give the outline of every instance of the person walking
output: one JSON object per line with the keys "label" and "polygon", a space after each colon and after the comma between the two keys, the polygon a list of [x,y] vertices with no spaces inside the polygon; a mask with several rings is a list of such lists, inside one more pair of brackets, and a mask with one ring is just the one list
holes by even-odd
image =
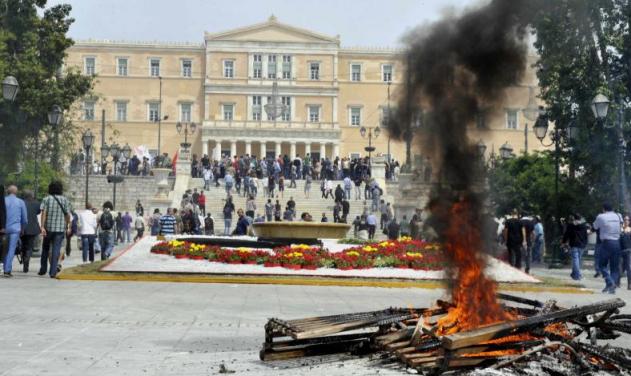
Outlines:
{"label": "person walking", "polygon": [[231,225],[232,221],[232,216],[235,210],[235,207],[232,200],[232,197],[228,197],[228,198],[223,208],[224,224],[224,236],[229,236],[230,234]]}
{"label": "person walking", "polygon": [[42,234],[43,238],[42,249],[40,260],[40,269],[37,275],[43,275],[47,273],[50,255],[50,264],[49,277],[55,278],[60,269],[59,260],[60,262],[62,243],[66,232],[71,232],[71,220],[70,213],[72,206],[69,200],[63,196],[63,186],[61,181],[54,181],[49,184],[48,191],[48,195],[43,200],[40,207],[41,212]]}
{"label": "person walking", "polygon": [[401,236],[404,237],[409,237],[410,235],[410,223],[407,219],[407,216],[405,215],[402,216],[402,220],[400,223],[400,228]]}
{"label": "person walking", "polygon": [[41,213],[40,204],[34,197],[33,191],[25,191],[25,202],[27,213],[27,220],[28,222],[24,231],[21,237],[21,254],[23,265],[23,272],[28,273],[29,269],[30,259],[32,255],[36,239],[41,232],[41,230],[38,219],[38,215]]}
{"label": "person walking", "polygon": [[243,210],[242,209],[238,209],[237,213],[238,217],[238,219],[234,233],[234,235],[241,236],[245,236],[248,232],[249,222],[244,214]]}
{"label": "person walking", "polygon": [[3,259],[3,267],[4,277],[12,277],[12,268],[13,260],[20,236],[28,223],[28,219],[26,206],[23,200],[17,197],[17,187],[14,185],[10,185],[7,189],[7,196],[3,197],[6,210],[6,224],[4,228],[7,239],[7,251],[5,256]]}
{"label": "person walking", "polygon": [[[601,291],[604,293],[615,294],[616,283],[619,279],[620,240],[621,227],[623,223],[621,215],[614,212],[611,205],[608,202],[603,205],[603,212],[599,214],[593,224],[593,228],[599,231],[601,242],[601,246],[599,260],[599,264],[600,270],[606,283],[605,288]],[[609,270],[606,269],[609,265]]]}
{"label": "person walking", "polygon": [[572,260],[572,270],[570,275],[573,280],[582,280],[582,275],[581,270],[583,253],[587,244],[587,227],[584,221],[582,221],[579,215],[572,214],[568,216],[568,221],[562,240],[562,245],[570,248],[570,253]]}
{"label": "person walking", "polygon": [[400,225],[397,221],[396,218],[391,218],[393,219],[389,221],[387,228],[388,238],[390,240],[396,240],[399,238],[400,232]]}
{"label": "person walking", "polygon": [[138,199],[135,206],[136,216],[140,216],[140,217],[144,216],[144,209],[139,199]]}
{"label": "person walking", "polygon": [[352,185],[353,185],[352,181],[350,177],[351,176],[346,175],[343,181],[344,187],[345,198],[348,200],[352,199],[351,198]]}
{"label": "person walking", "polygon": [[504,240],[507,247],[510,265],[519,269],[521,268],[522,258],[522,247],[525,240],[525,231],[523,225],[518,216],[517,210],[513,209],[511,218],[507,219],[505,223],[504,234]]}
{"label": "person walking", "polygon": [[257,208],[256,202],[253,196],[251,194],[246,202],[246,210],[245,215],[249,217],[253,218]]}
{"label": "person walking", "polygon": [[532,252],[532,261],[534,265],[536,263],[539,264],[542,262],[542,249],[544,242],[544,229],[539,216],[534,216],[534,224],[535,222],[533,233],[534,231],[534,238]]}
{"label": "person walking", "polygon": [[206,213],[206,197],[203,190],[202,190],[199,195],[198,198],[198,204],[201,215],[204,216]]}
{"label": "person walking", "polygon": [[312,177],[310,173],[307,173],[305,176],[304,189],[305,198],[309,198],[312,184]]}
{"label": "person walking", "polygon": [[154,212],[149,221],[150,231],[150,235],[152,236],[156,236],[160,234],[160,221],[161,215],[160,211],[157,207],[154,211]]}
{"label": "person walking", "polygon": [[116,245],[120,243],[123,243],[124,239],[123,238],[123,222],[122,215],[119,211],[115,218],[116,237],[115,244]]}
{"label": "person walking", "polygon": [[[620,239],[622,258],[622,270],[626,273],[627,281],[627,290],[631,290],[631,224],[629,216],[625,214],[624,220],[623,227]],[[621,283],[618,281],[618,286]]]}
{"label": "person walking", "polygon": [[136,230],[136,235],[132,241],[136,242],[141,239],[144,235],[145,227],[145,221],[142,216],[137,216],[134,222],[134,227]]}
{"label": "person walking", "polygon": [[373,212],[372,212],[366,217],[366,222],[368,226],[368,239],[370,240],[374,240],[377,224],[377,218]]}
{"label": "person walking", "polygon": [[174,213],[173,208],[167,208],[166,214],[161,216],[159,221],[160,223],[160,233],[163,235],[175,235],[176,233],[177,222],[175,217],[173,213]]}
{"label": "person walking", "polygon": [[343,223],[347,223],[348,216],[350,212],[350,205],[349,201],[345,198],[346,199],[343,199],[341,203],[342,207],[342,221]]}
{"label": "person walking", "polygon": [[93,212],[93,208],[91,204],[87,203],[84,210],[77,213],[79,217],[79,232],[82,248],[82,261],[85,263],[89,261],[90,263],[94,262],[95,256],[95,245],[97,225],[97,215]]}
{"label": "person walking", "polygon": [[204,231],[205,235],[210,236],[214,235],[214,220],[212,217],[211,213],[207,213],[206,217],[204,219]]}
{"label": "person walking", "polygon": [[266,204],[265,205],[264,209],[265,211],[265,217],[267,222],[271,222],[273,220],[274,210],[274,206],[271,201],[271,199],[268,199]]}
{"label": "person walking", "polygon": [[65,251],[66,256],[70,256],[71,252],[72,237],[78,235],[78,216],[74,210],[73,209],[70,213],[71,217],[71,230],[69,234],[68,233],[66,234]]}
{"label": "person walking", "polygon": [[133,219],[128,210],[122,218],[122,229],[124,242],[129,243],[131,242],[131,230]]}
{"label": "person walking", "polygon": [[116,225],[113,213],[112,214],[113,204],[109,201],[105,201],[102,207],[102,213],[97,218],[98,239],[101,251],[101,260],[107,260],[112,254],[115,241],[115,225]]}
{"label": "person walking", "polygon": [[355,192],[355,200],[361,200],[362,198],[361,191],[361,187],[362,181],[361,176],[358,175],[354,180]]}
{"label": "person walking", "polygon": [[274,206],[274,220],[278,222],[279,221],[281,221],[282,209],[281,205],[278,199],[276,202]]}

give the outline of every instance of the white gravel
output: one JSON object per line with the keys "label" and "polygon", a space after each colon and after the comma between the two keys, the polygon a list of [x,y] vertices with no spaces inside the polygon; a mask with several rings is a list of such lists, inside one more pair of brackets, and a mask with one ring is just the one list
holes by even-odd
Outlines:
{"label": "white gravel", "polygon": [[[377,268],[345,271],[331,268],[320,268],[316,270],[292,270],[280,267],[266,267],[259,265],[237,265],[186,259],[176,259],[172,256],[152,254],[150,250],[152,245],[158,241],[155,237],[147,236],[119,256],[103,269],[104,271],[119,272],[153,272],[176,273],[211,274],[277,275],[297,275],[331,277],[350,277],[437,280],[445,279],[443,271],[430,271],[390,268]],[[539,283],[539,280],[495,258],[489,257],[489,261],[486,271],[487,275],[499,282],[516,282]],[[336,240],[323,240],[324,245],[332,252],[338,252],[351,246],[338,244]]]}

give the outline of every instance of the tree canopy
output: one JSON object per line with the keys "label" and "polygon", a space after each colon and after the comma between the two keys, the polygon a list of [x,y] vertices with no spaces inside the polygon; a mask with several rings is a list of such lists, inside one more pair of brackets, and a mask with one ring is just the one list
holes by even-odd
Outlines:
{"label": "tree canopy", "polygon": [[[73,103],[90,92],[93,86],[93,77],[86,76],[75,70],[63,70],[64,53],[74,42],[65,35],[74,20],[69,16],[71,9],[70,5],[62,4],[46,8],[47,0],[0,0],[0,80],[9,75],[16,77],[19,83],[19,91],[15,102],[11,103],[4,102],[0,104],[0,124],[0,178],[17,170],[19,166],[25,166],[29,159],[36,158],[42,162],[49,161],[53,154],[53,142],[45,142],[55,133],[62,144],[61,150],[70,150],[62,146],[70,142],[75,130],[69,115],[65,115],[65,121],[55,130],[47,122],[47,114],[53,105],[58,105],[67,113],[71,110]],[[40,137],[39,147],[35,151],[35,137]]]}

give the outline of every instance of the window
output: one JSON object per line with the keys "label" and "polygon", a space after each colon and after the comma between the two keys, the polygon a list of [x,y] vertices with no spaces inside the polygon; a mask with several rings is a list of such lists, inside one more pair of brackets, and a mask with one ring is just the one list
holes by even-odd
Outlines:
{"label": "window", "polygon": [[96,71],[95,64],[96,66],[96,58],[94,57],[86,57],[85,60],[85,74],[88,75],[95,75]]}
{"label": "window", "polygon": [[252,120],[259,121],[261,121],[262,110],[262,106],[261,103],[262,97],[260,96],[253,96],[252,99]]}
{"label": "window", "polygon": [[291,97],[287,96],[282,96],[281,99],[281,103],[285,105],[286,106],[285,110],[281,115],[281,120],[284,121],[290,121],[291,119]]}
{"label": "window", "polygon": [[350,125],[354,126],[358,126],[361,125],[361,108],[359,107],[351,107],[350,110]]}
{"label": "window", "polygon": [[283,55],[282,76],[283,79],[291,79],[291,62],[292,64],[291,58],[293,58],[289,55]]}
{"label": "window", "polygon": [[224,63],[224,77],[227,78],[233,78],[234,76],[234,61],[230,60],[225,60]]}
{"label": "window", "polygon": [[476,123],[476,127],[479,129],[485,129],[486,127],[486,113],[483,111],[479,111],[476,115],[475,119]]}
{"label": "window", "polygon": [[190,103],[181,103],[180,106],[180,121],[183,122],[191,122],[192,118],[191,114],[192,112],[192,104]]}
{"label": "window", "polygon": [[126,58],[118,58],[117,65],[117,74],[120,76],[127,76],[128,74],[128,59]]}
{"label": "window", "polygon": [[182,60],[182,76],[185,77],[192,77],[192,61],[190,60]]}
{"label": "window", "polygon": [[277,62],[276,55],[269,55],[268,58],[268,78],[271,79],[275,79],[276,77],[277,67],[276,60]]}
{"label": "window", "polygon": [[507,110],[506,113],[506,125],[507,129],[516,129],[518,128],[517,117],[517,110]]}
{"label": "window", "polygon": [[153,77],[159,77],[160,75],[160,60],[158,59],[151,59],[150,62],[150,75]]}
{"label": "window", "polygon": [[389,124],[389,115],[390,111],[388,107],[382,107],[381,110],[381,125],[383,128],[387,128]]}
{"label": "window", "polygon": [[351,81],[355,81],[356,82],[361,81],[361,65],[359,64],[352,64],[351,67]]}
{"label": "window", "polygon": [[117,121],[122,122],[128,121],[127,120],[127,102],[116,102],[116,117]]}
{"label": "window", "polygon": [[148,117],[149,121],[154,122],[158,122],[160,118],[160,114],[159,103],[157,102],[152,102],[154,103],[149,103],[148,110]]}
{"label": "window", "polygon": [[313,80],[319,80],[320,75],[319,74],[320,68],[320,64],[317,62],[314,62],[310,63],[310,79]]}
{"label": "window", "polygon": [[311,106],[308,106],[309,116],[309,122],[314,123],[320,122],[320,106],[313,105],[309,105]]}
{"label": "window", "polygon": [[386,64],[382,65],[382,78],[383,82],[392,82],[393,72],[393,66],[390,64]]}
{"label": "window", "polygon": [[257,54],[253,55],[253,78],[259,78],[259,80],[262,76],[262,57],[260,54]]}
{"label": "window", "polygon": [[223,119],[225,120],[232,121],[234,117],[234,105],[232,104],[224,104],[223,107]]}
{"label": "window", "polygon": [[84,120],[88,121],[92,121],[95,120],[95,102],[93,101],[88,101],[84,102]]}

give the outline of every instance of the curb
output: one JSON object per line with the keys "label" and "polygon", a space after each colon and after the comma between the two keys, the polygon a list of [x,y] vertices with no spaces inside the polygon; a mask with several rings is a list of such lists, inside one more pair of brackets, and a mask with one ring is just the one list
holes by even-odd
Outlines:
{"label": "curb", "polygon": [[[163,275],[155,273],[141,273],[124,275],[109,273],[75,274],[61,274],[57,277],[61,280],[88,281],[113,281],[156,282],[203,283],[246,284],[298,285],[311,286],[367,287],[394,288],[408,288],[441,289],[445,287],[441,281],[403,281],[381,280],[344,279],[328,278],[285,278],[257,276],[253,277],[236,276],[219,276],[207,275],[203,276],[181,275]],[[548,292],[570,294],[593,294],[592,290],[574,287],[558,287],[526,286],[505,284],[500,286],[499,290],[504,291],[527,292]]]}

